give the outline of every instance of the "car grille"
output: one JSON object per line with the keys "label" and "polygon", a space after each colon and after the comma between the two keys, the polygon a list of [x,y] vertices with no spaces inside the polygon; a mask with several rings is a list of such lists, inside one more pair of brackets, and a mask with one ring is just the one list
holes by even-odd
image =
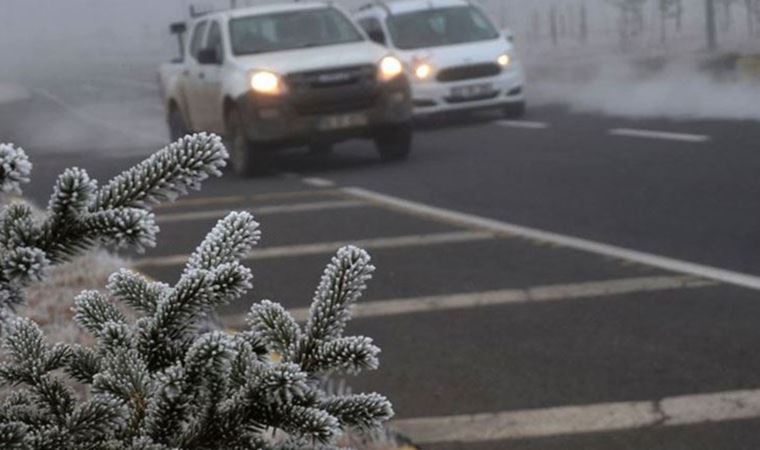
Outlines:
{"label": "car grille", "polygon": [[378,98],[378,91],[376,69],[374,65],[362,65],[324,70],[294,73],[287,75],[285,79],[288,86],[293,107],[298,114],[311,115],[337,113],[357,111],[371,108]]}
{"label": "car grille", "polygon": [[458,66],[443,69],[438,73],[437,80],[441,82],[450,82],[489,77],[495,76],[501,73],[501,68],[498,64],[492,63],[485,63],[472,65]]}

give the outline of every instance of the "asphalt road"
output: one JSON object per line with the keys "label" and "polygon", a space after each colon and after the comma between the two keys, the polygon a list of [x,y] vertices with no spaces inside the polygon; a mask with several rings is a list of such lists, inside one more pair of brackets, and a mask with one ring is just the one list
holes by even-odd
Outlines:
{"label": "asphalt road", "polygon": [[[338,245],[352,241],[367,247],[379,269],[351,331],[372,336],[383,349],[381,370],[348,381],[355,390],[377,390],[392,397],[398,416],[397,426],[427,449],[754,449],[760,447],[760,362],[756,350],[760,335],[760,304],[757,291],[734,283],[760,278],[760,182],[758,178],[760,126],[757,122],[640,120],[577,113],[555,105],[533,108],[523,122],[505,122],[490,114],[419,124],[413,156],[406,163],[382,164],[369,144],[352,142],[339,146],[333,154],[321,159],[296,150],[279,156],[271,174],[246,180],[229,175],[207,183],[201,193],[157,211],[162,231],[159,247],[135,258],[139,269],[161,280],[175,281],[182,260],[227,210],[251,209],[261,223],[265,239],[248,262],[256,275],[253,295],[221,311],[230,325],[238,324],[252,302],[269,297],[295,310],[307,306],[324,264]],[[26,193],[44,205],[55,175],[72,164],[86,168],[95,178],[106,179],[158,147],[164,139],[155,91],[146,80],[90,81],[35,90],[30,100],[0,106],[0,141],[13,140],[27,148],[35,163],[34,181]]]}

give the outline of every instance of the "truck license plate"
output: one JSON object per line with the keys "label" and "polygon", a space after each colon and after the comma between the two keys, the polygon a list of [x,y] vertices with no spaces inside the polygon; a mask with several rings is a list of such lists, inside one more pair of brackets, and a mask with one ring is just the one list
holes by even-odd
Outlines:
{"label": "truck license plate", "polygon": [[482,97],[493,93],[494,89],[492,84],[488,83],[483,84],[478,84],[455,87],[451,89],[451,97],[457,99],[466,99]]}
{"label": "truck license plate", "polygon": [[319,129],[324,131],[345,129],[366,126],[368,123],[367,115],[363,113],[354,113],[350,114],[345,114],[330,116],[321,119],[319,123]]}

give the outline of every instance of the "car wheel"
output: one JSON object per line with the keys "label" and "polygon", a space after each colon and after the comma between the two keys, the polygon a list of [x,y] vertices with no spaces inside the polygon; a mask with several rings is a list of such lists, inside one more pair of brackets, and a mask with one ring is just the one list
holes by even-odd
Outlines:
{"label": "car wheel", "polygon": [[510,118],[520,118],[525,116],[527,108],[526,102],[522,101],[508,104],[504,107],[503,112],[505,117]]}
{"label": "car wheel", "polygon": [[232,110],[227,115],[226,125],[227,143],[229,153],[233,172],[239,176],[249,176],[259,171],[263,170],[263,159],[257,155],[253,145],[244,132],[241,117],[237,110]]}
{"label": "car wheel", "polygon": [[386,161],[402,160],[408,157],[412,149],[413,133],[411,124],[403,124],[399,125],[391,126],[382,129],[375,138],[376,147],[382,159]]}
{"label": "car wheel", "polygon": [[189,130],[185,123],[184,119],[180,110],[176,105],[172,105],[169,114],[168,121],[168,125],[170,137],[171,141],[175,141],[189,134]]}

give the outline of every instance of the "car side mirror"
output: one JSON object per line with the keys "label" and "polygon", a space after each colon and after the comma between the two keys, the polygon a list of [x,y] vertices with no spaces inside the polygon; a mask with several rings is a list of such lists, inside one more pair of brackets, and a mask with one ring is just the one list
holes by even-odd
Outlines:
{"label": "car side mirror", "polygon": [[197,59],[200,64],[207,65],[217,65],[221,64],[221,57],[215,48],[207,48],[199,51],[197,55]]}
{"label": "car side mirror", "polygon": [[374,42],[384,46],[387,44],[385,35],[383,31],[381,30],[372,30],[367,33],[370,39]]}

